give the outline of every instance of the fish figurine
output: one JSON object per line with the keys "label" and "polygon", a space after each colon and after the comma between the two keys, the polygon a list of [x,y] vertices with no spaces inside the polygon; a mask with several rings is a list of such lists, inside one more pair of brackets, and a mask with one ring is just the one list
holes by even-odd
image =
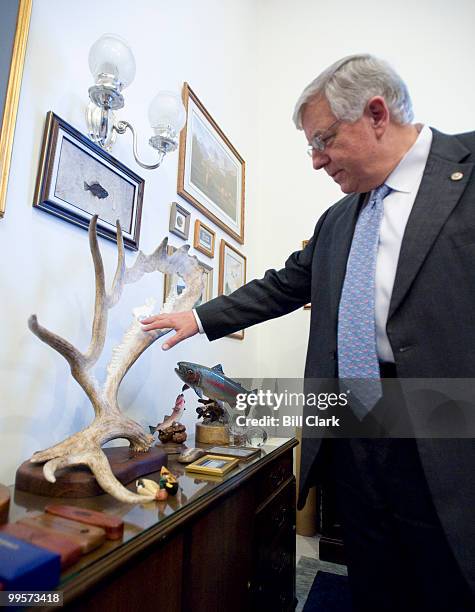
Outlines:
{"label": "fish figurine", "polygon": [[185,401],[184,394],[182,393],[177,396],[173,410],[171,415],[166,415],[164,421],[155,427],[149,426],[150,433],[153,434],[158,431],[162,431],[173,425],[174,422],[178,423],[185,409]]}
{"label": "fish figurine", "polygon": [[[201,400],[205,396],[213,400],[222,401],[226,402],[231,408],[235,409],[237,401],[237,395],[243,395],[247,396],[251,393],[257,393],[257,389],[252,391],[248,391],[238,383],[225,375],[221,363],[211,368],[206,366],[189,362],[178,362],[175,371],[181,380],[185,383],[182,390],[192,388]],[[249,412],[250,408],[248,405],[244,413],[246,417]]]}
{"label": "fish figurine", "polygon": [[84,181],[84,191],[90,191],[91,194],[99,199],[104,199],[109,196],[109,192],[103,187],[97,181],[90,184]]}

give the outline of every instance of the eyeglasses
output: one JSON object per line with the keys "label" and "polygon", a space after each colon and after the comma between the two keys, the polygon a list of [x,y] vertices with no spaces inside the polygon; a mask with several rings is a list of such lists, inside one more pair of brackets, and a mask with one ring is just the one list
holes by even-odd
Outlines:
{"label": "eyeglasses", "polygon": [[311,140],[307,148],[307,154],[312,158],[314,150],[320,153],[324,151],[327,145],[327,141],[336,135],[336,132],[328,134],[329,131],[341,121],[338,119],[328,127],[323,133],[319,135],[315,135]]}

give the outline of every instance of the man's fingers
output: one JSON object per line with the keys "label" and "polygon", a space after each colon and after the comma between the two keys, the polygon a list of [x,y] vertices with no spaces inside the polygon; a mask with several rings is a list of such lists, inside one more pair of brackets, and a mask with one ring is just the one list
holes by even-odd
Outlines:
{"label": "man's fingers", "polygon": [[161,329],[174,329],[177,333],[163,344],[162,349],[167,350],[183,340],[198,333],[198,326],[196,322],[195,317],[192,311],[176,313],[172,315],[165,314],[148,317],[141,320],[143,332]]}
{"label": "man's fingers", "polygon": [[176,333],[170,338],[162,345],[162,350],[167,350],[171,348],[184,339],[184,336],[180,333]]}
{"label": "man's fingers", "polygon": [[142,319],[140,321],[143,327],[143,331],[148,331],[158,329],[170,328],[174,328],[174,324],[172,320],[167,316],[161,315],[157,315]]}

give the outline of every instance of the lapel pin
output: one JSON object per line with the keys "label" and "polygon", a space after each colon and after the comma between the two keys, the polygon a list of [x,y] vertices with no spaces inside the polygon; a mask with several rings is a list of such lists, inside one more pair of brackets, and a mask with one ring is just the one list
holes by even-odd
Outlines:
{"label": "lapel pin", "polygon": [[452,181],[458,181],[462,179],[464,175],[463,174],[462,172],[458,171],[453,173],[452,173],[450,177]]}

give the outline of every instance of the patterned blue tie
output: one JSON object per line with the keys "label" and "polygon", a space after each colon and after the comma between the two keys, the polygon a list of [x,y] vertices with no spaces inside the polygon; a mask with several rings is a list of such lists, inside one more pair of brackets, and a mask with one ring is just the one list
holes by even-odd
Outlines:
{"label": "patterned blue tie", "polygon": [[379,366],[376,347],[375,310],[375,275],[380,226],[384,211],[383,200],[392,189],[384,184],[373,190],[369,201],[360,214],[358,218],[347,263],[346,273],[339,306],[338,329],[338,365],[341,390],[350,390],[350,403],[355,414],[361,419],[372,409],[382,394]]}

